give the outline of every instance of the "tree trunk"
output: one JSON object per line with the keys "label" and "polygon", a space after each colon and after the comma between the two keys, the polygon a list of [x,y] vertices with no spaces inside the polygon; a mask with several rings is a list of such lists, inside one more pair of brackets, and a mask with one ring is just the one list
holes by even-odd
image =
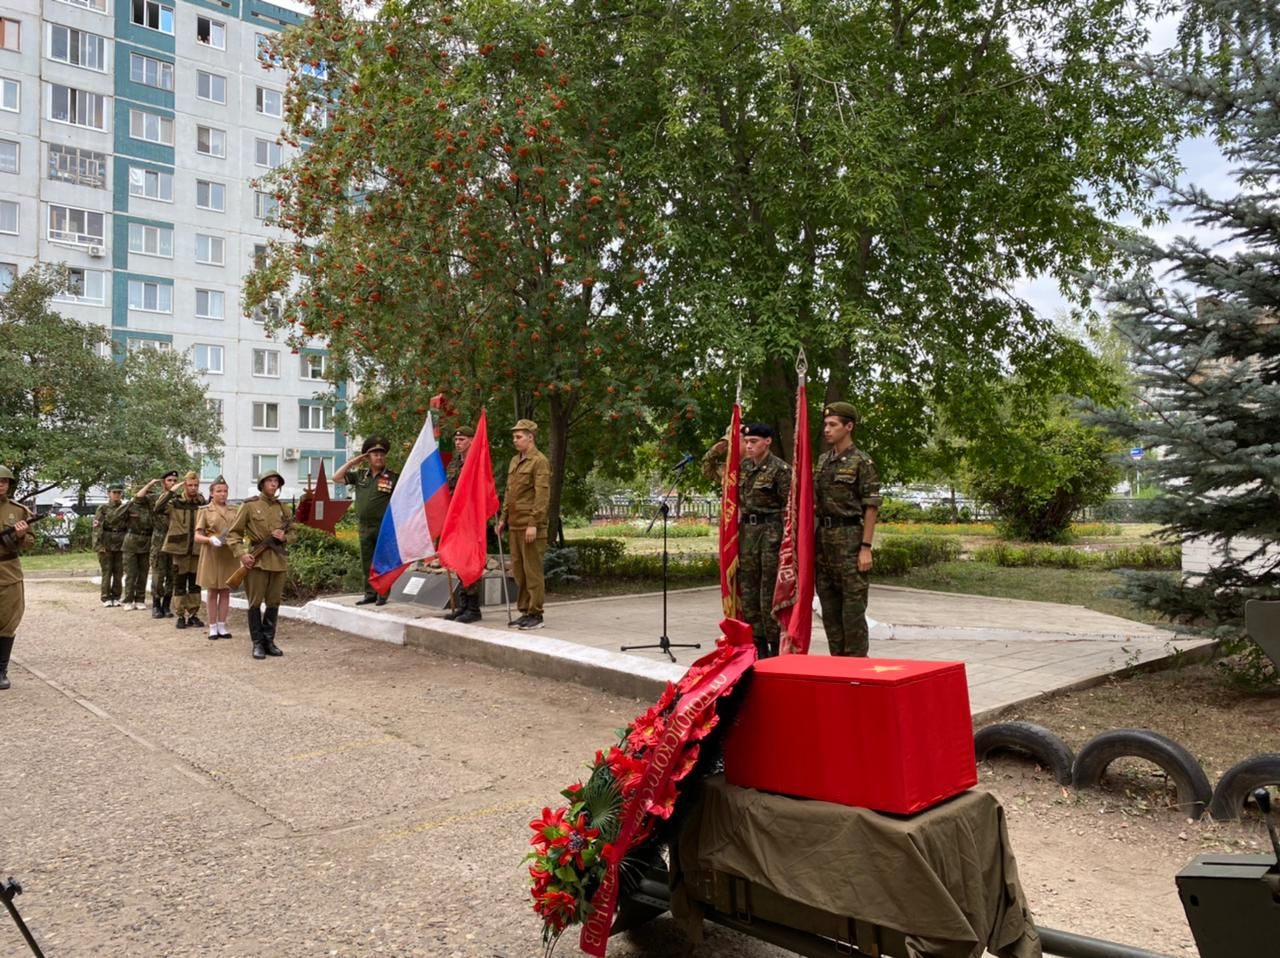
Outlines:
{"label": "tree trunk", "polygon": [[563,531],[560,520],[560,509],[567,459],[568,437],[571,413],[575,402],[571,400],[567,402],[558,394],[553,393],[548,400],[550,418],[547,454],[551,470],[550,497],[548,512],[548,543],[563,547],[564,542]]}

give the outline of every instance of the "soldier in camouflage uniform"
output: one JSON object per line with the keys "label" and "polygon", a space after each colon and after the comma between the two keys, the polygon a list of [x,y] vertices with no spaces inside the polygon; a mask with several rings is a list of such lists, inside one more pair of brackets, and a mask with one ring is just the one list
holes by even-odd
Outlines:
{"label": "soldier in camouflage uniform", "polygon": [[[456,604],[443,618],[465,623],[477,622],[482,618],[480,599],[481,578],[470,585],[458,585],[455,592]],[[454,433],[454,453],[446,469],[447,484],[450,494],[455,491],[465,458],[474,436],[474,428],[469,426],[459,426]]]}
{"label": "soldier in camouflage uniform", "polygon": [[17,630],[21,622],[25,608],[23,574],[19,557],[20,551],[32,547],[36,541],[30,530],[31,511],[10,499],[15,477],[7,467],[0,465],[0,691],[11,688],[7,673]]}
{"label": "soldier in camouflage uniform", "polygon": [[123,515],[116,515],[122,505],[123,485],[113,484],[108,488],[109,501],[98,507],[92,521],[92,545],[98,555],[101,576],[100,599],[104,607],[117,607],[121,605],[125,527]]}
{"label": "soldier in camouflage uniform", "polygon": [[[278,472],[271,471],[258,478],[259,495],[248,498],[243,502],[225,536],[225,542],[232,550],[242,565],[249,569],[244,584],[248,605],[247,612],[254,659],[283,655],[274,640],[288,565],[285,547],[293,536],[289,529],[292,522],[292,512],[275,497],[285,481]],[[253,552],[265,542],[264,550],[255,558]]]}
{"label": "soldier in camouflage uniform", "polygon": [[[150,480],[135,495],[136,499],[145,500],[153,518],[150,558],[152,598],[152,617],[157,619],[174,616],[170,609],[174,587],[174,568],[172,557],[163,551],[168,525],[165,519],[155,514],[155,504],[160,495],[171,490],[177,481],[178,473],[175,469],[162,474],[159,480]],[[161,492],[151,495],[152,488],[159,483],[163,486]]]}
{"label": "soldier in camouflage uniform", "polygon": [[200,511],[208,502],[199,490],[199,476],[193,471],[188,471],[183,478],[181,486],[176,485],[162,493],[155,502],[154,511],[156,521],[167,526],[163,552],[172,558],[174,578],[174,606],[176,610],[176,628],[199,627],[205,625],[198,615],[201,602],[201,590],[196,581],[200,550],[195,538],[195,527]]}
{"label": "soldier in camouflage uniform", "polygon": [[881,500],[879,475],[872,459],[853,445],[852,438],[858,420],[856,409],[848,402],[832,402],[824,408],[823,435],[830,448],[820,456],[815,467],[814,484],[816,531],[816,590],[821,603],[823,625],[832,655],[867,656],[870,643],[866,618],[874,530]]}
{"label": "soldier in camouflage uniform", "polygon": [[[370,571],[381,525],[399,474],[385,466],[389,444],[387,440],[379,437],[367,437],[362,446],[362,453],[340,466],[333,476],[334,483],[343,483],[354,488],[356,513],[362,565],[364,572],[364,596],[354,604],[361,605],[372,603],[383,606],[387,601],[385,595],[379,595],[369,582]],[[354,468],[365,462],[369,468]]]}
{"label": "soldier in camouflage uniform", "polygon": [[124,587],[123,608],[144,611],[153,531],[153,519],[150,500],[144,497],[135,496],[121,503],[111,514],[112,518],[123,522],[125,527],[123,548],[124,562]]}

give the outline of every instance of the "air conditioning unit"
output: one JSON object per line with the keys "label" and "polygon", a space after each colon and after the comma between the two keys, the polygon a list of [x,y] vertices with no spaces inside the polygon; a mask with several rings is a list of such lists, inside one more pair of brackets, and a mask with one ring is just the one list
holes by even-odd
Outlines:
{"label": "air conditioning unit", "polygon": [[301,454],[301,450],[298,448],[291,448],[283,448],[283,459],[286,461],[299,461]]}
{"label": "air conditioning unit", "polygon": [[104,250],[102,246],[97,245],[89,246],[88,252],[90,257],[97,258],[102,258],[104,255]]}

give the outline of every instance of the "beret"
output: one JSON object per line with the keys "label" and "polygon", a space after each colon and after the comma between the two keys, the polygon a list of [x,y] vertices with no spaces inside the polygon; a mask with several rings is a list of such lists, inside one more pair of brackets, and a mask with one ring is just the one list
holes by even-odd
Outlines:
{"label": "beret", "polygon": [[770,438],[774,437],[774,431],[766,423],[757,422],[747,425],[743,430],[743,435],[747,437]]}

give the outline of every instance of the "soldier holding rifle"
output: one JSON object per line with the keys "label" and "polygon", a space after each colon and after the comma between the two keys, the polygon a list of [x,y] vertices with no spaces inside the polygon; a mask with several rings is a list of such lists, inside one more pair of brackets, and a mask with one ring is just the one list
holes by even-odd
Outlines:
{"label": "soldier holding rifle", "polygon": [[288,565],[285,549],[292,520],[289,508],[276,497],[285,480],[278,472],[270,471],[260,477],[257,483],[260,495],[245,499],[225,536],[225,541],[233,550],[244,570],[243,580],[238,572],[227,584],[234,589],[244,580],[248,606],[248,618],[254,659],[284,655],[275,642],[278,616]]}
{"label": "soldier holding rifle", "polygon": [[17,631],[25,610],[23,574],[18,552],[34,545],[34,537],[29,530],[34,517],[27,508],[11,500],[10,496],[14,483],[14,473],[7,467],[0,465],[0,690],[9,689],[11,684],[6,674]]}

